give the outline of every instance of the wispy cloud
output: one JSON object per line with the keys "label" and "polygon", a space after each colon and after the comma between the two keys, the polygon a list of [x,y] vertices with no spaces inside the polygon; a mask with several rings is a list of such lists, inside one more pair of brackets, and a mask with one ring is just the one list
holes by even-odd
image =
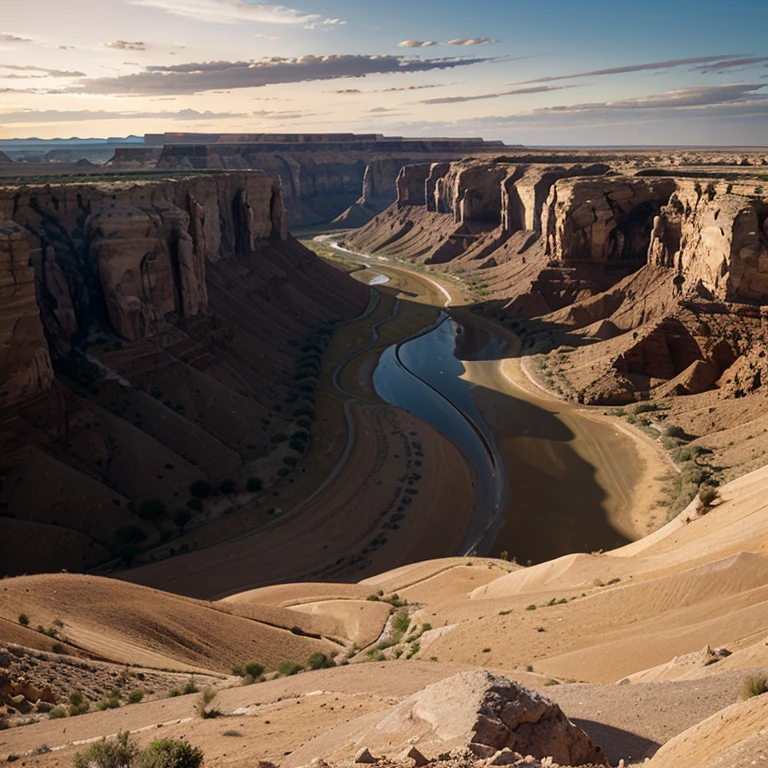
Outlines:
{"label": "wispy cloud", "polygon": [[0,33],[0,43],[29,43],[34,41],[30,38],[25,38],[14,34],[8,33]]}
{"label": "wispy cloud", "polygon": [[93,110],[24,110],[4,113],[0,113],[0,124],[31,123],[50,123],[73,122],[96,120],[160,119],[175,120],[210,120],[248,117],[243,113],[219,113],[208,111],[200,112],[191,108],[178,111],[140,112]]}
{"label": "wispy cloud", "polygon": [[79,78],[86,77],[86,74],[80,71],[71,71],[45,68],[32,65],[20,65],[0,64],[0,78],[4,78],[13,77],[10,75],[3,75],[3,70],[15,72],[31,73],[43,77],[66,78]]}
{"label": "wispy cloud", "polygon": [[333,91],[325,91],[328,93],[333,93],[345,95],[377,94],[384,93],[406,92],[413,91],[446,87],[452,85],[456,85],[456,83],[450,83],[446,84],[428,84],[403,87],[393,87],[389,88],[364,91],[356,88],[348,89],[341,89]]}
{"label": "wispy cloud", "polygon": [[409,48],[425,48],[437,46],[470,46],[496,44],[501,42],[500,40],[486,37],[479,37],[477,38],[458,38],[445,42],[440,42],[429,40],[419,40],[413,39],[400,42],[398,47]]}
{"label": "wispy cloud", "polygon": [[718,61],[693,67],[691,71],[699,71],[703,73],[721,73],[736,68],[743,68],[768,61],[768,57],[745,57]]}
{"label": "wispy cloud", "polygon": [[332,55],[328,56],[304,56],[297,58],[274,57],[262,60],[234,62],[224,61],[193,63],[169,66],[148,67],[141,73],[92,79],[63,91],[69,93],[147,95],[192,93],[290,83],[346,78],[386,73],[408,73],[449,69],[498,60],[490,57],[411,58],[387,55]]}
{"label": "wispy cloud", "polygon": [[131,41],[117,40],[115,41],[107,42],[102,44],[103,47],[111,49],[138,51],[146,51],[146,43],[139,41]]}
{"label": "wispy cloud", "polygon": [[567,86],[537,86],[533,87],[516,89],[502,92],[465,96],[443,97],[423,100],[418,103],[431,105],[460,103],[479,100],[493,99],[508,96],[535,94],[581,87],[577,85],[569,85]]}
{"label": "wispy cloud", "polygon": [[630,73],[634,72],[663,69],[694,64],[701,64],[724,60],[735,55],[731,54],[722,54],[717,56],[708,56],[647,63],[567,74],[539,78],[511,83],[513,85],[550,82],[568,79]]}
{"label": "wispy cloud", "polygon": [[285,7],[266,4],[255,4],[241,0],[125,0],[133,5],[156,8],[175,15],[191,17],[214,23],[232,23],[246,21],[273,24],[294,25],[310,27],[333,26],[346,23],[340,19],[324,17],[318,14],[310,13]]}

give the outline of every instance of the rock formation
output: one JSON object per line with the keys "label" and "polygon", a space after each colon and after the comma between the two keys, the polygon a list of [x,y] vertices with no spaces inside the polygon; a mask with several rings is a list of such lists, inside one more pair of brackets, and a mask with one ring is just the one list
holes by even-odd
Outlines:
{"label": "rock formation", "polygon": [[[297,430],[294,410],[308,409],[292,378],[301,343],[331,320],[354,316],[365,308],[368,290],[322,262],[287,234],[280,182],[260,172],[236,172],[153,182],[7,186],[0,189],[0,417],[4,446],[0,468],[0,556],[5,574],[63,568],[79,570],[122,550],[115,539],[117,529],[137,523],[128,511],[151,499],[168,508],[187,499],[189,485],[197,479],[232,480],[242,488],[253,474],[266,481],[277,469],[260,469],[278,445],[271,436]],[[57,544],[49,549],[41,543],[37,556],[18,542],[36,534],[42,542],[55,533]]]}

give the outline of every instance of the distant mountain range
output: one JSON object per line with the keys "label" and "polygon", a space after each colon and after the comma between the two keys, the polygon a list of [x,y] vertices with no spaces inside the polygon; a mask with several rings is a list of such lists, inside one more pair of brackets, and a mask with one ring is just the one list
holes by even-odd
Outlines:
{"label": "distant mountain range", "polygon": [[92,138],[84,138],[76,137],[66,138],[42,139],[36,137],[9,139],[0,139],[0,148],[64,147],[71,147],[89,145],[127,145],[144,144],[143,136],[130,135],[126,137]]}

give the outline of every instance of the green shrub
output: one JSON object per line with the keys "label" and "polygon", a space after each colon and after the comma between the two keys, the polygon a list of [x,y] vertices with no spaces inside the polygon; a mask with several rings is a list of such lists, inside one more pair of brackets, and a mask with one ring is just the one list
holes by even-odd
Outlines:
{"label": "green shrub", "polygon": [[234,480],[230,479],[225,479],[219,484],[219,489],[222,494],[227,495],[234,493],[236,489],[236,484]]}
{"label": "green shrub", "polygon": [[21,613],[18,617],[18,621],[20,625],[27,627],[31,621],[26,613]]}
{"label": "green shrub", "polygon": [[203,760],[203,753],[198,747],[194,747],[184,740],[172,739],[161,739],[154,741],[141,753],[139,763],[141,768],[199,768]]}
{"label": "green shrub", "polygon": [[719,490],[715,487],[706,485],[699,488],[699,500],[704,507],[710,507],[719,497]]}
{"label": "green shrub", "polygon": [[190,677],[181,690],[183,695],[188,695],[200,691],[196,684],[194,677]]}
{"label": "green shrub", "polygon": [[392,628],[397,632],[404,634],[408,630],[410,623],[410,617],[408,611],[401,609],[395,613],[392,619]]}
{"label": "green shrub", "polygon": [[319,651],[313,653],[308,657],[307,666],[310,670],[316,670],[335,667],[336,665],[334,661],[325,654]]}
{"label": "green shrub", "polygon": [[209,706],[216,696],[216,692],[211,689],[206,689],[201,692],[195,707],[198,716],[204,719],[209,719],[217,717],[222,713],[218,709],[209,707]]}
{"label": "green shrub", "polygon": [[129,731],[119,733],[116,741],[108,741],[104,738],[90,747],[85,753],[76,753],[73,764],[75,768],[90,768],[95,765],[99,768],[130,768],[134,765],[139,753],[137,746],[129,741]]}
{"label": "green shrub", "polygon": [[134,689],[129,693],[128,698],[128,703],[133,704],[140,703],[145,695],[144,691],[140,689]]}
{"label": "green shrub", "polygon": [[156,523],[165,518],[167,514],[167,510],[165,504],[161,501],[157,499],[150,499],[141,503],[137,511],[137,516],[141,519],[155,522]]}
{"label": "green shrub", "polygon": [[69,701],[70,705],[68,711],[70,717],[78,716],[86,713],[89,709],[90,705],[88,701],[80,690],[75,690],[70,694]]}
{"label": "green shrub", "polygon": [[261,491],[263,486],[263,482],[260,478],[252,477],[247,481],[246,490],[253,493]]}
{"label": "green shrub", "polygon": [[536,604],[531,604],[526,607],[527,612],[528,611],[532,611],[537,609],[537,608]]}
{"label": "green shrub", "polygon": [[294,661],[284,660],[277,665],[277,671],[278,675],[283,677],[292,676],[299,673],[304,669],[302,665]]}
{"label": "green shrub", "polygon": [[682,439],[686,437],[686,433],[680,426],[674,425],[669,425],[664,429],[664,434],[669,437]]}
{"label": "green shrub", "polygon": [[243,668],[244,670],[244,676],[250,676],[256,679],[260,678],[264,672],[264,666],[257,662],[252,661],[245,664]]}
{"label": "green shrub", "polygon": [[198,499],[204,499],[211,495],[215,490],[209,481],[200,479],[195,481],[189,486],[189,490],[192,495]]}
{"label": "green shrub", "polygon": [[768,693],[768,677],[764,675],[750,675],[741,682],[741,699],[747,699]]}
{"label": "green shrub", "polygon": [[174,515],[173,520],[174,524],[183,532],[186,526],[190,521],[192,517],[192,514],[190,510],[186,508],[183,508],[176,511]]}
{"label": "green shrub", "polygon": [[66,717],[66,709],[62,706],[57,706],[50,710],[49,715],[49,719],[60,719]]}
{"label": "green shrub", "polygon": [[114,696],[102,701],[98,704],[98,708],[100,711],[104,711],[108,709],[115,709],[120,708],[120,702],[118,696]]}

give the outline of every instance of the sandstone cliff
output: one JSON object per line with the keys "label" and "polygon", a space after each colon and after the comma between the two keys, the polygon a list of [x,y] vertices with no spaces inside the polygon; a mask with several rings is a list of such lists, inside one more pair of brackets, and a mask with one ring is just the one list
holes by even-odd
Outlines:
{"label": "sandstone cliff", "polygon": [[[742,170],[762,163],[762,156],[676,155],[664,159],[663,168],[649,170],[650,157],[587,152],[541,157],[546,163],[520,163],[513,157],[415,165],[403,168],[397,180],[398,202],[356,233],[351,241],[363,251],[419,261],[470,276],[479,305],[502,319],[520,317],[537,320],[530,344],[574,344],[574,337],[606,342],[603,359],[585,365],[598,353],[582,348],[572,354],[583,372],[571,382],[585,403],[627,403],[653,392],[690,394],[718,387],[722,393],[741,396],[758,388],[768,372],[762,356],[764,337],[762,313],[755,306],[768,302],[768,198],[762,177]],[[734,182],[719,181],[710,166],[735,162]],[[706,161],[706,169],[676,176],[669,166],[687,166]],[[585,162],[553,164],[556,159]]]}
{"label": "sandstone cliff", "polygon": [[[79,569],[126,549],[114,538],[118,528],[142,523],[127,512],[151,500],[167,519],[189,498],[189,485],[196,480],[226,481],[243,491],[249,476],[268,484],[280,466],[285,450],[273,436],[296,431],[296,412],[312,414],[306,389],[299,390],[294,373],[302,342],[317,345],[316,329],[332,320],[359,314],[368,302],[367,290],[318,259],[287,235],[280,183],[260,172],[235,172],[153,182],[38,185],[0,188],[0,287],[4,300],[0,312],[0,421],[5,445],[0,468],[0,531],[7,541],[21,540],[33,525],[42,539],[54,532],[63,542],[55,566]],[[13,547],[15,570],[39,570],[26,549]],[[200,513],[225,509],[233,501],[220,498]],[[160,525],[130,536],[158,538]]]}

